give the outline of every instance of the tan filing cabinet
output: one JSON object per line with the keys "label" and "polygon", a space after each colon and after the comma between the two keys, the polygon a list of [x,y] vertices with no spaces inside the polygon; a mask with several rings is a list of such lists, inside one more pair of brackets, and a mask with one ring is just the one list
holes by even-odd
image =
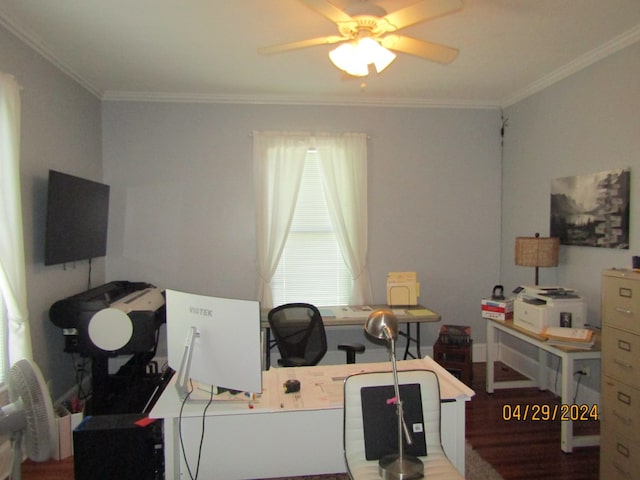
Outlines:
{"label": "tan filing cabinet", "polygon": [[640,479],[640,273],[631,270],[613,269],[604,271],[602,277],[602,357],[601,428],[600,479]]}

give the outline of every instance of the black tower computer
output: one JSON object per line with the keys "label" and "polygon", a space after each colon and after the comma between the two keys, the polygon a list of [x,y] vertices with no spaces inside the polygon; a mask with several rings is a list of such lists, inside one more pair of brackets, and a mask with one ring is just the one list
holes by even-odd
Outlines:
{"label": "black tower computer", "polygon": [[120,415],[103,415],[86,417],[73,433],[75,480],[164,480],[164,455],[162,429],[162,420],[149,418],[143,414],[124,414]]}

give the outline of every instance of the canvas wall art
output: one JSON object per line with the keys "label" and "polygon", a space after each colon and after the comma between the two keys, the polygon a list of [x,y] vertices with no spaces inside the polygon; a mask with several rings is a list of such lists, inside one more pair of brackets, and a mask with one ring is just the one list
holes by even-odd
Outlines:
{"label": "canvas wall art", "polygon": [[550,235],[560,237],[560,244],[622,249],[629,249],[630,168],[626,167],[592,174],[559,178],[551,181],[551,206]]}

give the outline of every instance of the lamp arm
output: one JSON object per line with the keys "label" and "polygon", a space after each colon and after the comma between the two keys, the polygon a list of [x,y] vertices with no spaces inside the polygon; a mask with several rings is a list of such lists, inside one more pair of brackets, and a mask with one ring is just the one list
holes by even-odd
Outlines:
{"label": "lamp arm", "polygon": [[392,337],[390,340],[391,349],[390,347],[390,354],[394,380],[394,387],[396,399],[398,423],[398,444],[399,458],[403,458],[404,448],[402,438],[403,432],[408,445],[412,445],[413,441],[409,431],[408,427],[404,418],[403,405],[400,395],[395,346],[395,341]]}

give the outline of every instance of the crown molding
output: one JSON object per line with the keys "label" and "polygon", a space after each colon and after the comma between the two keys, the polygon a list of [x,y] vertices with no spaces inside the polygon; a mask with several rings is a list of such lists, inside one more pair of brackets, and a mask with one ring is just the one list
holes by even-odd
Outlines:
{"label": "crown molding", "polygon": [[159,102],[197,103],[241,104],[262,105],[303,105],[326,106],[360,106],[383,107],[416,108],[454,108],[477,109],[499,109],[499,103],[494,101],[486,101],[472,102],[456,100],[437,100],[418,98],[372,97],[353,97],[289,95],[246,95],[224,94],[186,94],[147,92],[132,92],[108,91],[102,95],[102,101]]}
{"label": "crown molding", "polygon": [[504,99],[501,106],[504,108],[514,104],[534,94],[539,92],[560,81],[607,57],[639,41],[640,39],[640,24],[595,49],[577,58],[571,62],[530,84],[519,92],[511,96]]}
{"label": "crown molding", "polygon": [[95,86],[89,82],[81,75],[76,72],[65,63],[56,57],[45,45],[34,32],[16,22],[13,18],[0,8],[0,25],[4,26],[7,30],[53,65],[59,70],[68,76],[96,97],[101,98],[102,92]]}
{"label": "crown molding", "polygon": [[110,91],[102,91],[54,55],[38,37],[35,33],[18,23],[0,7],[0,24],[19,39],[92,94],[102,101],[122,101],[196,103],[246,104],[261,105],[298,105],[395,107],[404,108],[452,108],[475,109],[498,109],[510,106],[562,80],[604,58],[640,40],[640,25],[637,26],[539,79],[518,92],[501,100],[487,99],[468,101],[456,99],[440,99],[377,97],[333,97],[278,95],[201,94],[181,93]]}

